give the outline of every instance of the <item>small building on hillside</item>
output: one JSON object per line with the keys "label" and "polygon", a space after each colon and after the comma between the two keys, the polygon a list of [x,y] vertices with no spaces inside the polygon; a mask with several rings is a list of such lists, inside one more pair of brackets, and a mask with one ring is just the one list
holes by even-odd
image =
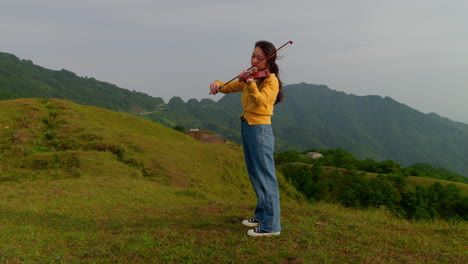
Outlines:
{"label": "small building on hillside", "polygon": [[311,158],[314,159],[322,158],[324,156],[320,153],[314,152],[308,152],[306,155],[306,156]]}

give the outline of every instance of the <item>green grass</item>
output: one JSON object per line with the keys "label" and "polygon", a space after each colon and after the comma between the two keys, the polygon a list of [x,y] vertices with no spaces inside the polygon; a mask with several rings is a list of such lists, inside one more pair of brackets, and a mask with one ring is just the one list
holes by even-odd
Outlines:
{"label": "green grass", "polygon": [[247,229],[240,224],[241,219],[251,214],[254,204],[251,190],[245,194],[245,199],[232,197],[227,198],[209,199],[200,190],[163,186],[142,178],[105,176],[107,177],[86,176],[78,178],[5,184],[0,186],[1,216],[0,261],[12,263],[34,262],[41,263],[87,263],[91,262],[108,263],[237,263],[241,262],[252,263],[462,263],[467,260],[467,224],[452,225],[439,221],[423,223],[416,223],[396,219],[383,210],[365,211],[351,210],[335,205],[320,203],[312,205],[295,201],[289,198],[282,200],[283,234],[278,238],[256,239],[246,236]]}
{"label": "green grass", "polygon": [[241,220],[251,216],[255,206],[255,197],[245,170],[240,147],[232,144],[222,145],[209,145],[200,143],[181,133],[129,115],[57,100],[22,99],[0,102],[0,263],[466,263],[468,259],[468,227],[466,223],[451,224],[443,221],[413,222],[394,218],[384,210],[351,210],[338,205],[323,203],[308,204],[280,175],[283,234],[273,238],[251,238],[246,235],[247,228],[240,224]]}

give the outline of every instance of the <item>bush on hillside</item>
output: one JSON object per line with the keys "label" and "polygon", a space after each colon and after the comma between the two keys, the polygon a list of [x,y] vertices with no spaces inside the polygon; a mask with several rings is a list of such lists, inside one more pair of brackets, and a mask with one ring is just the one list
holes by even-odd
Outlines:
{"label": "bush on hillside", "polygon": [[338,202],[348,207],[362,209],[384,207],[398,217],[417,220],[424,219],[468,220],[468,199],[463,197],[460,189],[453,183],[443,187],[438,181],[428,188],[417,186],[414,191],[410,189],[404,176],[392,174],[378,176],[374,178],[365,177],[365,173],[360,173],[355,170],[329,169],[325,170],[321,165],[297,164],[284,164],[279,168],[289,182],[305,195],[309,202],[319,201]]}
{"label": "bush on hillside", "polygon": [[[462,176],[447,169],[424,163],[417,163],[408,167],[401,167],[401,165],[391,160],[382,161],[378,162],[371,159],[361,160],[357,159],[350,153],[342,149],[324,149],[316,150],[312,149],[304,152],[290,151],[275,154],[275,161],[277,165],[286,164],[292,162],[299,162],[323,166],[329,166],[348,169],[380,174],[389,174],[405,176],[416,176],[459,182],[468,183],[468,178]],[[322,158],[315,159],[309,158],[305,154],[309,152],[318,152],[322,154]]]}

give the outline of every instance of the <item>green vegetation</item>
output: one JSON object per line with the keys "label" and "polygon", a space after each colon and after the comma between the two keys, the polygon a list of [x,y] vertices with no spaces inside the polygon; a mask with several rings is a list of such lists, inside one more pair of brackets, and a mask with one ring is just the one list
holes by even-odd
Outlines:
{"label": "green vegetation", "polygon": [[[94,173],[98,161],[105,167],[112,167],[119,163],[119,168],[125,168],[121,173],[125,175],[143,176],[153,181],[165,184],[182,182],[188,186],[191,182],[181,176],[189,173],[196,179],[204,177],[206,172],[211,172],[211,168],[187,169],[189,164],[199,164],[199,157],[204,157],[203,152],[209,152],[218,155],[241,155],[236,152],[229,154],[229,149],[214,146],[196,145],[196,150],[201,153],[193,153],[193,144],[197,142],[186,135],[164,127],[156,123],[140,119],[130,115],[88,106],[79,105],[56,99],[21,99],[1,102],[0,107],[1,114],[0,119],[0,162],[2,169],[0,181],[21,181],[25,179],[46,179],[55,178],[54,174],[78,177]],[[183,155],[175,155],[181,151],[188,152]],[[230,145],[233,150],[239,147]]]}
{"label": "green vegetation", "polygon": [[255,206],[255,198],[244,167],[241,148],[235,144],[215,145],[203,144],[175,130],[125,114],[59,100],[31,99],[0,101],[0,262],[5,263],[383,263],[467,263],[468,226],[466,222],[426,221],[410,221],[394,217],[384,208],[356,210],[325,202],[307,203],[304,195],[296,191],[282,174],[278,174],[281,194],[283,229],[282,236],[266,239],[253,239],[246,235],[247,228],[239,224],[241,220],[250,216]]}
{"label": "green vegetation", "polygon": [[182,126],[178,125],[174,127],[173,128],[173,129],[180,132],[185,133],[187,132],[185,128]]}
{"label": "green vegetation", "polygon": [[[291,183],[311,202],[317,201],[338,202],[345,206],[364,209],[384,207],[398,217],[413,219],[433,219],[438,218],[453,221],[468,221],[468,190],[466,184],[457,183],[461,188],[454,183],[441,182],[433,180],[432,184],[427,187],[418,184],[417,177],[408,178],[409,173],[414,172],[426,175],[424,171],[413,168],[401,168],[399,164],[392,161],[376,162],[372,160],[359,161],[352,154],[340,149],[334,150],[319,150],[323,154],[322,158],[315,159],[309,158],[300,153],[292,151],[276,154],[275,158],[280,170]],[[432,174],[439,178],[444,178],[447,170],[437,170],[443,174]],[[464,177],[458,176],[453,180],[460,180]],[[452,177],[454,173],[449,172],[448,176]],[[431,168],[426,165],[422,168]],[[372,173],[370,177],[367,173]]]}
{"label": "green vegetation", "polygon": [[282,202],[284,231],[280,237],[269,239],[252,239],[246,235],[246,229],[239,221],[253,210],[251,189],[243,196],[246,200],[227,194],[216,199],[200,196],[201,191],[195,188],[190,192],[171,186],[161,186],[142,178],[119,176],[97,176],[93,175],[52,181],[35,181],[0,185],[1,222],[0,237],[0,262],[5,263],[380,263],[464,263],[468,258],[466,254],[466,225],[451,225],[445,222],[415,223],[396,219],[383,210],[366,211],[362,210],[350,210],[337,205],[318,203],[311,206],[287,200]]}
{"label": "green vegetation", "polygon": [[[287,151],[275,154],[275,160],[277,165],[293,162],[299,162],[323,166],[330,166],[354,170],[364,171],[369,173],[386,174],[391,174],[403,176],[416,176],[458,182],[468,183],[468,178],[446,169],[429,164],[417,163],[407,167],[403,167],[399,164],[391,160],[382,161],[378,162],[372,159],[360,160],[350,153],[342,149],[320,149],[318,150],[312,149],[303,152],[293,151]],[[318,159],[314,159],[306,156],[307,152],[316,152],[320,153],[324,156]]]}

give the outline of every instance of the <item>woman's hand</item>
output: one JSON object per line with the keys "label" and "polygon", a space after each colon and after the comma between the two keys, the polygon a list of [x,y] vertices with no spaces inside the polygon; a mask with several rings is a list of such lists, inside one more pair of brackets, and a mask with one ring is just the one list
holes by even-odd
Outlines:
{"label": "woman's hand", "polygon": [[238,78],[240,82],[244,82],[249,83],[253,81],[253,79],[252,75],[250,71],[245,71],[241,72],[238,76]]}
{"label": "woman's hand", "polygon": [[244,82],[248,83],[253,81],[253,79],[252,75],[250,71],[245,71],[241,72],[238,76],[238,78],[240,82]]}
{"label": "woman's hand", "polygon": [[218,82],[212,82],[214,83],[210,84],[210,95],[214,95],[218,93],[220,85]]}

